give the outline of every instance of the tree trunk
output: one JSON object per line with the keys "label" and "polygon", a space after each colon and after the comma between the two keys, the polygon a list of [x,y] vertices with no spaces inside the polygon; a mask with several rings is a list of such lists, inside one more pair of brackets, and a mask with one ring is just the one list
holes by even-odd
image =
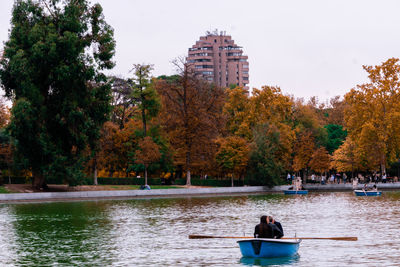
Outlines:
{"label": "tree trunk", "polygon": [[33,188],[38,190],[42,189],[46,189],[47,187],[46,183],[45,182],[45,177],[39,172],[35,172],[34,170],[33,174],[33,178],[32,185]]}
{"label": "tree trunk", "polygon": [[234,177],[232,174],[231,179],[231,187],[234,187]]}
{"label": "tree trunk", "polygon": [[386,167],[385,163],[381,163],[381,175],[384,176],[382,175],[386,174]]}
{"label": "tree trunk", "polygon": [[186,164],[187,174],[187,178],[186,185],[189,186],[191,185],[191,177],[190,170],[191,156],[190,151],[191,147],[192,146],[188,145],[188,152],[186,152]]}
{"label": "tree trunk", "polygon": [[147,168],[146,164],[144,164],[145,172],[144,170],[145,178],[145,185],[149,185],[147,183]]}
{"label": "tree trunk", "polygon": [[95,156],[94,161],[94,185],[98,185],[97,176],[98,176],[97,161]]}
{"label": "tree trunk", "polygon": [[187,178],[186,185],[190,186],[191,184],[191,174],[189,168],[187,171]]}

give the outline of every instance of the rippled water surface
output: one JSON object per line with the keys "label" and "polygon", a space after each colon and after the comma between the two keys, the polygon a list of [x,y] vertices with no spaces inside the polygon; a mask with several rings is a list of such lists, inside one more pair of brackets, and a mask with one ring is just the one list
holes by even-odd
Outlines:
{"label": "rippled water surface", "polygon": [[[382,197],[357,197],[350,193],[313,193],[303,196],[285,196],[281,194],[274,194],[251,196],[138,200],[122,200],[13,204],[0,204],[0,265],[19,266],[57,265],[64,266],[247,266],[400,266],[400,192],[384,192]],[[356,236],[360,239],[356,242],[323,240],[302,240],[298,256],[289,258],[267,259],[243,259],[235,239],[216,239],[188,240],[188,234],[200,234],[240,236],[251,236],[262,214],[273,215],[282,223],[286,236],[311,237]]]}

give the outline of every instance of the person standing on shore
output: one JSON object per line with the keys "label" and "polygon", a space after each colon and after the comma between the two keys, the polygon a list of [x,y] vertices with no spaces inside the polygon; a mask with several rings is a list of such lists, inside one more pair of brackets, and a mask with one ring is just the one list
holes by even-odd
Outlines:
{"label": "person standing on shore", "polygon": [[359,178],[355,177],[353,179],[353,189],[356,189],[358,185],[358,179]]}
{"label": "person standing on shore", "polygon": [[386,173],[384,173],[382,177],[382,183],[386,183],[387,179]]}
{"label": "person standing on shore", "polygon": [[334,184],[335,180],[335,178],[334,174],[331,174],[330,181],[328,181],[332,184]]}

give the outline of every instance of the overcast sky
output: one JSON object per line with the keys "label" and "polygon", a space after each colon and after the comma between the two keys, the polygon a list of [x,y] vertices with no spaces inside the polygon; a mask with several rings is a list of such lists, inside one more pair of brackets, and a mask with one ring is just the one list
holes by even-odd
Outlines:
{"label": "overcast sky", "polygon": [[[186,55],[189,48],[208,30],[216,29],[226,31],[249,57],[250,73],[250,87],[259,88],[263,85],[278,85],[284,93],[307,99],[311,96],[317,96],[322,102],[336,95],[343,95],[356,85],[367,81],[367,76],[361,65],[377,65],[391,57],[400,57],[400,1],[337,0],[332,1],[310,0],[306,1],[298,0],[258,0],[241,1],[237,0],[203,0],[199,1],[169,0],[97,0],[103,7],[106,20],[115,30],[116,48],[116,67],[112,70],[113,74],[128,77],[128,72],[134,63],[147,63],[154,64],[154,75],[173,74],[174,70],[171,61],[176,57]],[[13,0],[0,0],[0,40],[2,44],[8,37]]]}

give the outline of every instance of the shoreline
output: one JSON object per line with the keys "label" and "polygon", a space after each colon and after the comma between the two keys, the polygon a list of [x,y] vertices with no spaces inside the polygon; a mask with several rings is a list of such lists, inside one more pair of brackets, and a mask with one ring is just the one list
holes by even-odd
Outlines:
{"label": "shoreline", "polygon": [[[282,185],[271,188],[260,186],[228,187],[187,188],[169,189],[135,190],[87,191],[61,192],[45,192],[23,193],[8,193],[0,194],[0,204],[11,203],[40,202],[67,201],[105,200],[138,199],[167,198],[196,197],[240,196],[247,195],[257,195],[269,193],[279,193],[288,189],[291,185]],[[324,185],[318,184],[304,184],[303,187],[311,192],[348,192],[357,189],[363,189],[364,185],[360,184],[355,188],[349,184],[328,184]],[[391,191],[400,190],[400,182],[395,183],[381,183],[377,184],[379,191]]]}

